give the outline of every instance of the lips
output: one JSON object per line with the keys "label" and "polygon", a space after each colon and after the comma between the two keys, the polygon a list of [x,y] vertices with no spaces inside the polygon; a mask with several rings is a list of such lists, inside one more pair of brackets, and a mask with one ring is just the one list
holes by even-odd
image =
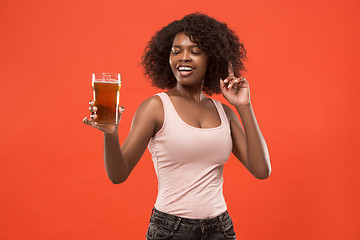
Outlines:
{"label": "lips", "polygon": [[180,76],[185,77],[186,77],[193,73],[194,67],[193,67],[189,65],[178,65],[177,68],[178,73],[179,71]]}

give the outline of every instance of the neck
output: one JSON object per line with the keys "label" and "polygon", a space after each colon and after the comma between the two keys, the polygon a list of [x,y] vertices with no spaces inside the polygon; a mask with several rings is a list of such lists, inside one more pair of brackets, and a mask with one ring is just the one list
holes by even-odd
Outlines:
{"label": "neck", "polygon": [[202,85],[199,87],[195,87],[185,86],[178,84],[174,87],[174,88],[169,91],[170,92],[175,95],[180,96],[187,98],[190,98],[198,102],[202,101],[202,100],[206,99],[206,96],[203,94],[202,89]]}

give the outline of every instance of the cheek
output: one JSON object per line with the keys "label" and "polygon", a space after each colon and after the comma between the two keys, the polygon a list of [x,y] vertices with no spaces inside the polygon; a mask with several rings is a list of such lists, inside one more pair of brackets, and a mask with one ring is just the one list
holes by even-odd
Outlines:
{"label": "cheek", "polygon": [[205,72],[208,66],[208,58],[206,57],[202,59],[202,63],[203,67],[205,70]]}
{"label": "cheek", "polygon": [[169,63],[171,68],[173,68],[173,63],[171,55],[169,58]]}
{"label": "cheek", "polygon": [[175,74],[176,68],[176,66],[174,64],[174,60],[173,62],[171,57],[169,57],[169,62],[170,68],[172,73]]}
{"label": "cheek", "polygon": [[205,61],[204,60],[203,65],[204,72],[206,72],[208,67],[208,63],[209,62]]}

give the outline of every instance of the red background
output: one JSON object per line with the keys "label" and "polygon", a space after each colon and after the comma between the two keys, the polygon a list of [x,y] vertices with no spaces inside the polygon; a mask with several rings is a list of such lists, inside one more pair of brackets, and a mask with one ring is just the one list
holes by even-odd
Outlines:
{"label": "red background", "polygon": [[[78,0],[46,1],[2,0],[0,6],[1,106],[0,239],[144,239],[152,207],[156,198],[157,182],[149,152],[145,154],[126,182],[120,185],[113,185],[107,178],[103,164],[103,138],[101,133],[82,124],[82,118],[89,115],[88,102],[91,98],[91,72],[122,72],[121,102],[126,108],[119,130],[121,141],[125,140],[134,113],[141,102],[160,90],[152,88],[143,75],[140,60],[144,47],[152,35],[167,23],[195,11],[205,13],[227,23],[244,40],[248,55],[246,76],[251,86],[253,106],[270,151],[273,171],[269,179],[262,181],[254,179],[233,156],[225,166],[224,179],[224,191],[239,240],[268,239],[360,239],[359,220],[359,159],[359,85],[360,73],[359,2],[355,0],[329,1],[312,0],[186,1],[92,1]],[[224,102],[222,96],[214,97]]]}

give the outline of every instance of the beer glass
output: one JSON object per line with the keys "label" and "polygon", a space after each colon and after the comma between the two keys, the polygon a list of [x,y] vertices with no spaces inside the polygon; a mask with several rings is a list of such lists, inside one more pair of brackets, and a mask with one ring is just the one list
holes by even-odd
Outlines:
{"label": "beer glass", "polygon": [[97,117],[94,121],[97,124],[118,124],[118,113],[120,93],[121,81],[120,73],[92,73],[92,79],[93,97],[94,103],[97,109],[96,113]]}

